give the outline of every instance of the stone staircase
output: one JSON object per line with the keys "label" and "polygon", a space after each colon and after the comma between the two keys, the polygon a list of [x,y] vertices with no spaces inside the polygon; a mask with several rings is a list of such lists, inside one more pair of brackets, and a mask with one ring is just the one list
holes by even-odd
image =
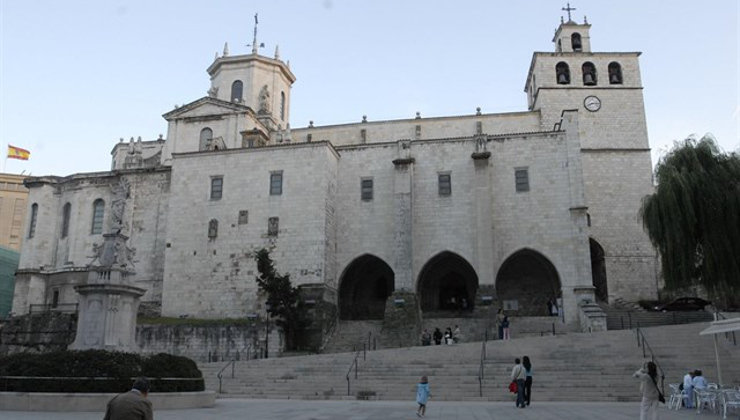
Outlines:
{"label": "stone staircase", "polygon": [[364,343],[368,349],[377,347],[380,348],[378,342],[382,325],[382,320],[361,320],[355,321],[339,320],[332,336],[322,350],[322,353],[330,353],[349,352],[363,348]]}
{"label": "stone staircase", "polygon": [[[437,346],[415,347],[371,351],[359,359],[358,380],[351,372],[348,397],[346,376],[354,358],[354,353],[341,353],[236,362],[234,379],[228,374],[223,379],[223,397],[325,399],[363,398],[397,400],[413,399],[416,382],[423,375],[428,375],[434,400],[478,400],[509,401],[513,398],[506,389],[509,382],[509,373],[515,357],[529,354],[534,366],[533,401],[637,401],[639,396],[637,381],[630,376],[644,361],[633,330],[619,330],[588,334],[574,333],[553,336],[516,338],[510,341],[487,341],[483,385],[481,398],[478,379],[482,342],[476,342]],[[710,382],[716,380],[712,337],[697,335],[707,323],[645,328],[641,329],[666,374],[666,382],[677,382],[688,368],[701,368]],[[725,384],[740,383],[740,346],[734,346],[722,339],[719,344]],[[217,372],[223,367],[224,363],[201,363],[200,367],[204,374],[207,390],[218,390]]]}
{"label": "stone staircase", "polygon": [[713,317],[712,313],[704,311],[681,311],[659,312],[650,312],[643,310],[637,311],[630,309],[607,307],[602,307],[607,316],[607,329],[611,330],[653,326],[681,324],[712,321]]}

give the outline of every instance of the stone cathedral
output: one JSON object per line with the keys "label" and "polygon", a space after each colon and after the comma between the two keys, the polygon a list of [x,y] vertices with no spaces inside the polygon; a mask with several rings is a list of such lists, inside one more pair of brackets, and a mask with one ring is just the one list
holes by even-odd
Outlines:
{"label": "stone cathedral", "polygon": [[75,286],[84,285],[105,235],[117,234],[126,241],[111,252],[126,251],[125,268],[133,285],[145,290],[139,310],[170,317],[237,318],[264,311],[264,299],[256,284],[255,250],[269,248],[277,268],[308,294],[310,303],[329,305],[340,320],[385,319],[395,306],[409,308],[422,319],[428,313],[501,307],[518,316],[547,315],[548,301],[558,301],[563,322],[577,328],[588,322],[587,306],[620,298],[631,301],[657,296],[659,266],[639,218],[640,202],[653,188],[638,52],[594,52],[587,24],[567,19],[555,31],[553,52],[534,52],[524,83],[528,108],[519,112],[412,118],[296,128],[290,126],[291,87],[297,78],[276,51],[273,58],[260,55],[254,46],[250,54],[230,55],[227,48],[206,68],[211,82],[207,95],[162,115],[168,124],[166,139],[121,141],[113,147],[111,171],[28,178],[29,204],[13,306],[14,314],[25,314],[33,304],[59,305],[79,302]]}

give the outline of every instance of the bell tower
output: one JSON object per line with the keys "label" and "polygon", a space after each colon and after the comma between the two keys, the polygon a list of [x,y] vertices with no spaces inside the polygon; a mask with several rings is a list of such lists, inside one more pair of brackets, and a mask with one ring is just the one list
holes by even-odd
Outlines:
{"label": "bell tower", "polygon": [[208,92],[209,96],[225,101],[242,104],[251,108],[266,127],[272,130],[286,128],[289,122],[290,102],[290,89],[296,79],[288,65],[280,59],[279,50],[276,45],[273,59],[259,54],[259,48],[265,47],[263,43],[258,43],[257,36],[257,30],[258,18],[255,14],[255,25],[251,54],[229,56],[228,44],[225,44],[223,53],[220,57],[217,52],[214,62],[208,67],[207,71],[211,79],[211,87]]}
{"label": "bell tower", "polygon": [[596,249],[604,248],[601,256],[592,254],[592,267],[601,267],[596,295],[612,299],[617,297],[633,300],[655,296],[656,272],[656,253],[643,230],[639,218],[639,211],[642,198],[653,191],[651,162],[639,64],[640,52],[597,52],[592,49],[590,26],[585,16],[581,24],[571,19],[571,11],[576,10],[569,5],[562,9],[568,13],[567,21],[562,18],[553,38],[554,52],[534,52],[525,85],[529,110],[539,112],[541,130],[552,130],[559,121],[564,110],[577,110],[578,125],[585,198],[587,206],[588,234]]}

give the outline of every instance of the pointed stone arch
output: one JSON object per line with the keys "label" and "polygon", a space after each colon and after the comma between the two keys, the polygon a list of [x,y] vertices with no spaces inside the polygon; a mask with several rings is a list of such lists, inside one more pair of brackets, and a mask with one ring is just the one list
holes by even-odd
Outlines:
{"label": "pointed stone arch", "polygon": [[478,277],[474,269],[466,259],[455,253],[448,251],[443,251],[430,259],[424,266],[420,272],[417,284],[417,293],[422,311],[457,310],[472,310],[475,300],[476,292],[478,288]]}
{"label": "pointed stone arch", "polygon": [[345,269],[340,278],[339,289],[339,318],[345,320],[383,319],[385,311],[385,302],[394,290],[394,273],[390,266],[381,259],[371,254],[364,254],[354,259]]}
{"label": "pointed stone arch", "polygon": [[605,253],[603,248],[594,238],[589,238],[592,274],[592,281],[595,288],[595,297],[597,301],[608,303],[608,294],[607,279],[605,257]]}
{"label": "pointed stone arch", "polygon": [[496,290],[499,300],[503,302],[516,302],[517,310],[516,314],[520,316],[548,316],[548,300],[562,297],[561,284],[557,271],[552,263],[542,254],[532,249],[524,248],[513,253],[505,260],[499,269],[496,278]]}

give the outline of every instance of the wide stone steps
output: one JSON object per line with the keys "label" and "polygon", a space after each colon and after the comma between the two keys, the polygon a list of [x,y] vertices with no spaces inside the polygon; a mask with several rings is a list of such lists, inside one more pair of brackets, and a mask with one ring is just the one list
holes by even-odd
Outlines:
{"label": "wide stone steps", "polygon": [[[225,392],[222,397],[329,399],[364,398],[391,399],[412,399],[416,383],[421,375],[428,375],[434,398],[438,400],[481,400],[508,401],[513,397],[506,390],[513,359],[526,354],[531,357],[534,367],[534,397],[539,401],[581,400],[586,401],[636,401],[639,397],[637,381],[630,376],[643,362],[642,350],[638,347],[634,331],[622,330],[588,334],[574,333],[556,336],[523,338],[506,341],[488,341],[481,398],[478,377],[481,349],[481,343],[417,347],[371,351],[359,359],[358,379],[354,379],[354,370],[350,376],[350,397],[347,397],[347,372],[355,353],[342,353],[237,362],[233,380],[228,369],[221,385]],[[666,374],[666,382],[678,382],[687,368],[701,368],[710,382],[716,379],[712,338],[698,335],[707,323],[648,328],[642,330]],[[720,354],[723,364],[724,383],[740,382],[740,348],[720,342]],[[218,390],[217,373],[224,363],[201,364],[208,389]]]}

